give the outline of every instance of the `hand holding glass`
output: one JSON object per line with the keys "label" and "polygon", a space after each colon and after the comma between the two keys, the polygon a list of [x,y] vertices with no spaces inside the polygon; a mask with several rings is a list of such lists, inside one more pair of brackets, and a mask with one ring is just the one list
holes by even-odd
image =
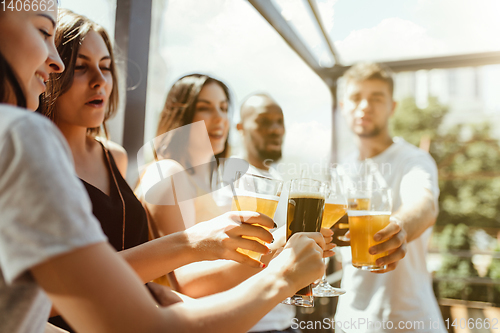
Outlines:
{"label": "hand holding glass", "polygon": [[[325,201],[325,206],[322,221],[322,227],[329,229],[343,217],[346,213],[347,205],[347,201],[339,186],[340,184],[332,180],[331,186],[328,189]],[[326,280],[326,271],[325,274],[318,284],[313,289],[313,295],[316,297],[333,297],[343,295],[346,290],[332,287]],[[323,259],[324,261],[326,266],[326,259]]]}
{"label": "hand holding glass", "polygon": [[[273,218],[278,204],[282,189],[283,183],[282,181],[266,177],[250,174],[244,174],[237,171],[231,208],[234,211],[251,211],[263,214]],[[254,259],[260,261],[262,254],[249,250],[238,248],[237,251]],[[257,241],[262,244],[264,243],[259,239],[254,237],[242,237]]]}
{"label": "hand holding glass", "polygon": [[[291,182],[288,200],[287,223],[287,240],[294,234],[300,232],[319,232],[321,229],[321,225],[325,199],[326,189],[326,184],[320,181],[309,179],[293,179]],[[311,285],[300,290],[294,295],[281,303],[287,304],[308,307],[314,306],[314,299]]]}
{"label": "hand holding glass", "polygon": [[351,243],[352,263],[354,267],[364,270],[373,271],[385,270],[387,266],[379,266],[375,263],[377,259],[388,255],[388,253],[382,253],[375,255],[369,254],[369,248],[380,243],[375,241],[373,237],[379,231],[386,227],[389,223],[392,207],[392,199],[390,189],[378,189],[364,190],[350,189],[348,192],[348,212]]}

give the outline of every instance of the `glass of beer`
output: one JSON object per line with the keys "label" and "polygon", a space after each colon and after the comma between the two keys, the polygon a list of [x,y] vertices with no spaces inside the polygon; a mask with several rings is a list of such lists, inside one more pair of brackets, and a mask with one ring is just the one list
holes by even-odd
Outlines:
{"label": "glass of beer", "polygon": [[387,265],[379,266],[375,263],[377,259],[388,255],[388,253],[383,253],[375,255],[369,254],[369,248],[382,242],[376,242],[373,238],[376,233],[384,228],[388,225],[392,209],[392,198],[390,189],[383,188],[364,190],[352,189],[348,190],[348,208],[347,212],[349,221],[351,244],[352,262],[353,266],[362,270],[373,271],[377,271],[386,269]]}
{"label": "glass of beer", "polygon": [[[287,222],[287,240],[294,234],[300,232],[319,232],[321,228],[323,215],[326,191],[326,183],[311,179],[293,179],[290,185],[290,189],[288,199]],[[298,291],[295,295],[286,299],[281,303],[306,307],[310,307],[314,306],[314,299],[312,291],[312,284]]]}
{"label": "glass of beer", "polygon": [[[335,178],[333,178],[327,190],[322,221],[322,228],[330,229],[346,214],[347,204],[346,196],[342,192],[340,185]],[[325,274],[317,285],[313,289],[313,295],[316,297],[333,297],[343,295],[345,290],[333,287],[326,281],[326,271]],[[326,259],[323,259],[326,266]]]}
{"label": "glass of beer", "polygon": [[[247,173],[237,172],[234,184],[234,189],[231,207],[231,211],[251,211],[263,214],[273,218],[277,207],[282,190],[283,182],[279,180],[257,175]],[[254,259],[260,261],[262,254],[249,250],[238,248],[237,251]],[[250,237],[242,236],[245,238],[257,241],[262,244],[261,240],[255,237]]]}

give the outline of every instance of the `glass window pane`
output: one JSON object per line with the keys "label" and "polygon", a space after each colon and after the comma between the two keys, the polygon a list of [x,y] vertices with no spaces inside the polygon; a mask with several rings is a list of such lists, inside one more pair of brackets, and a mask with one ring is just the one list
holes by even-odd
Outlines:
{"label": "glass window pane", "polygon": [[60,7],[69,9],[77,13],[85,16],[103,26],[108,32],[110,36],[114,36],[115,25],[116,3],[117,0],[84,0],[86,1],[78,0],[60,0]]}
{"label": "glass window pane", "polygon": [[148,84],[147,123],[146,141],[154,137],[158,119],[168,90],[179,77],[189,73],[205,73],[219,78],[229,86],[233,94],[233,123],[230,134],[234,154],[241,152],[241,143],[240,136],[233,125],[239,120],[239,108],[242,102],[249,94],[257,92],[267,92],[280,104],[284,112],[286,129],[283,151],[283,167],[280,171],[284,172],[287,179],[298,173],[298,163],[317,163],[328,159],[330,151],[331,129],[331,96],[326,85],[296,54],[258,12],[246,0],[233,0],[229,1],[169,0],[161,11],[155,8],[152,14],[161,18],[161,24],[152,30],[152,44],[159,48],[150,53],[150,75]]}

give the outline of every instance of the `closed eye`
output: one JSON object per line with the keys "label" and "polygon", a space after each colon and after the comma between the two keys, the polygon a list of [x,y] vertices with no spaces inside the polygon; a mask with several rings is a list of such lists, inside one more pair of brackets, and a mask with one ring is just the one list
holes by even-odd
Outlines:
{"label": "closed eye", "polygon": [[42,29],[39,29],[40,32],[47,38],[49,38],[53,36],[46,31]]}

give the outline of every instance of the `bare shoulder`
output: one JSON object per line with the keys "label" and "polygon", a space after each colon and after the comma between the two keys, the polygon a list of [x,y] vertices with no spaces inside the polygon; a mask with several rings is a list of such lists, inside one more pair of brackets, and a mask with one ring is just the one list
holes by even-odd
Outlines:
{"label": "bare shoulder", "polygon": [[120,145],[114,142],[107,140],[109,141],[104,141],[103,143],[112,155],[114,159],[118,169],[122,175],[124,178],[125,176],[127,171],[128,163],[128,156],[126,150]]}
{"label": "bare shoulder", "polygon": [[174,160],[170,159],[164,159],[149,164],[146,169],[146,173],[147,172],[151,170],[155,170],[157,171],[159,167],[163,172],[172,173],[176,173],[184,170],[184,167],[178,162]]}
{"label": "bare shoulder", "polygon": [[159,179],[163,179],[168,178],[176,174],[182,173],[183,170],[184,172],[184,168],[181,164],[174,160],[167,159],[162,160],[150,163],[145,169],[142,175],[140,182],[145,183],[155,182]]}
{"label": "bare shoulder", "polygon": [[[163,195],[171,190],[171,177],[174,175],[180,175],[182,180],[182,177],[184,169],[181,164],[174,160],[168,159],[162,160],[150,163],[145,169],[140,179],[138,186],[140,189],[140,193],[144,194],[151,190],[154,187]],[[161,183],[163,184],[160,186],[156,186]]]}

